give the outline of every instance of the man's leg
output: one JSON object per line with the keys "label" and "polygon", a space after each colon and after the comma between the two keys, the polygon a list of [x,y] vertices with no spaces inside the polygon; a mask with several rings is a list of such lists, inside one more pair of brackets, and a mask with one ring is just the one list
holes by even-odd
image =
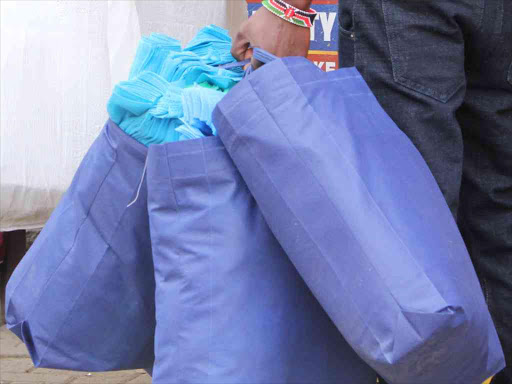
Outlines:
{"label": "man's leg", "polygon": [[357,66],[384,109],[413,142],[427,162],[443,193],[454,216],[457,217],[464,155],[462,132],[455,114],[464,101],[466,88],[465,63],[465,37],[470,31],[479,29],[483,20],[484,0],[449,1],[424,0],[420,1],[386,0],[341,0],[340,11],[340,66]]}
{"label": "man's leg", "polygon": [[482,28],[469,35],[466,64],[467,76],[467,91],[465,101],[457,115],[462,128],[464,140],[464,166],[459,209],[459,223],[474,264],[480,279],[489,308],[501,340],[508,367],[494,379],[492,383],[507,384],[512,383],[512,77],[512,2],[508,0],[487,0]]}
{"label": "man's leg", "polygon": [[459,22],[470,23],[472,19],[478,19],[481,13],[480,0],[454,1],[423,0],[419,1],[386,0],[340,0],[340,66],[356,66],[374,93],[382,107],[413,142],[427,162],[447,201],[453,214],[457,214],[463,159],[463,147],[462,134],[455,113],[464,100],[465,90],[464,51],[464,32]]}

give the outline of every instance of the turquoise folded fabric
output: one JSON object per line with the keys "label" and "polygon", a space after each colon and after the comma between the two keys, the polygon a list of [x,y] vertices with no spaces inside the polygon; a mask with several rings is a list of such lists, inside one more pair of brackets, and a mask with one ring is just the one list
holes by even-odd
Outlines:
{"label": "turquoise folded fabric", "polygon": [[182,94],[183,112],[182,121],[191,125],[194,121],[198,120],[211,129],[211,135],[216,135],[216,130],[212,120],[212,113],[217,104],[221,101],[225,94],[217,90],[196,85],[193,87],[185,89]]}
{"label": "turquoise folded fabric", "polygon": [[193,139],[217,134],[211,116],[214,108],[227,92],[243,78],[243,71],[219,68],[216,66],[236,61],[231,54],[231,39],[225,29],[211,25],[201,29],[193,40],[183,49],[178,41],[168,36],[154,33],[141,39],[132,66],[129,79],[116,85],[106,107],[111,119],[129,135],[145,145]]}
{"label": "turquoise folded fabric", "polygon": [[179,41],[163,34],[152,33],[149,37],[143,37],[139,43],[135,58],[132,64],[129,79],[133,79],[143,71],[150,71],[155,73],[159,73],[163,62],[170,52],[177,51],[181,51],[181,45]]}
{"label": "turquoise folded fabric", "polygon": [[210,65],[220,65],[232,62],[235,60],[230,53],[232,41],[226,30],[216,26],[211,25],[202,29],[189,43],[184,50],[187,51],[194,52]]}

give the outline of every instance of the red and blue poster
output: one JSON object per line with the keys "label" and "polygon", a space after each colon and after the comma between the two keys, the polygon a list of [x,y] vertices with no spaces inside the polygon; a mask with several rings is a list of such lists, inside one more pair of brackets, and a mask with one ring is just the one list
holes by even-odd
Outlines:
{"label": "red and blue poster", "polygon": [[[328,72],[333,70],[338,69],[338,0],[313,0],[312,4],[312,8],[318,12],[318,15],[311,30],[311,44],[308,58],[316,64],[321,69]],[[261,7],[261,0],[247,0],[249,15]]]}

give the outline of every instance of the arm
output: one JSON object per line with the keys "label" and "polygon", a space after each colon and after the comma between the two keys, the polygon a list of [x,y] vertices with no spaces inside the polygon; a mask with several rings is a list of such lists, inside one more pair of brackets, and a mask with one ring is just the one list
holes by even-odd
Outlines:
{"label": "arm", "polygon": [[[258,47],[280,57],[291,56],[307,56],[310,40],[310,32],[309,28],[305,28],[295,25],[276,16],[263,7],[256,12],[245,22],[241,26],[233,42],[232,49],[233,56],[239,60],[247,59],[252,57],[252,51],[248,46]],[[287,0],[287,3],[303,10],[309,9],[312,0]]]}

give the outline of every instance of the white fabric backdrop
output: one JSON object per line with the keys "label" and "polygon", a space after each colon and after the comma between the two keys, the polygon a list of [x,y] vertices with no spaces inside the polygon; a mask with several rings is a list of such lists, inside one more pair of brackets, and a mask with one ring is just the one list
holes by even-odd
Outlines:
{"label": "white fabric backdrop", "polygon": [[83,156],[101,129],[107,117],[105,106],[114,84],[127,77],[140,35],[155,32],[167,33],[186,42],[204,25],[213,23],[226,28],[235,28],[246,16],[246,5],[244,0],[152,1],[36,1],[1,1],[1,125],[0,148],[0,231],[37,228],[43,226],[69,184]]}
{"label": "white fabric backdrop", "polygon": [[167,34],[182,41],[182,43],[186,43],[196,34],[200,27],[210,24],[214,24],[225,28],[234,32],[243,20],[247,18],[247,4],[245,0],[193,0],[181,1],[173,0],[169,1],[153,0],[141,0],[136,2],[142,34],[146,35],[152,32],[157,32]]}

